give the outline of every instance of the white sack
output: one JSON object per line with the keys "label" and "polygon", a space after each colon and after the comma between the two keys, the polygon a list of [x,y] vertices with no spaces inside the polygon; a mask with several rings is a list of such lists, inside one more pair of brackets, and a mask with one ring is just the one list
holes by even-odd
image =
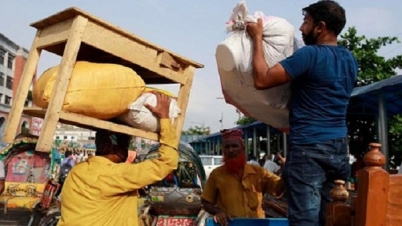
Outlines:
{"label": "white sack", "polygon": [[[157,103],[156,96],[152,93],[144,92],[137,100],[128,106],[129,110],[128,112],[119,116],[118,119],[119,120],[135,128],[136,128],[151,132],[160,132],[160,126],[159,119],[155,116],[152,113],[149,109],[143,105],[148,104],[155,107]],[[175,98],[171,98],[169,110],[169,116],[173,124],[174,119],[178,117],[181,111],[178,106],[177,102]]]}
{"label": "white sack", "polygon": [[217,46],[216,53],[216,59],[223,92],[226,102],[235,106],[245,115],[268,124],[277,128],[288,128],[288,111],[287,107],[290,97],[289,83],[284,85],[266,90],[257,90],[254,88],[252,75],[252,41],[245,29],[246,22],[257,22],[258,17],[263,20],[264,30],[263,44],[265,57],[267,62],[270,67],[289,56],[298,48],[294,36],[294,28],[289,22],[282,18],[271,16],[266,16],[261,12],[257,12],[252,15],[248,15],[248,11],[245,3],[241,2],[233,9],[233,13],[227,25],[227,31],[232,33],[229,37]]}

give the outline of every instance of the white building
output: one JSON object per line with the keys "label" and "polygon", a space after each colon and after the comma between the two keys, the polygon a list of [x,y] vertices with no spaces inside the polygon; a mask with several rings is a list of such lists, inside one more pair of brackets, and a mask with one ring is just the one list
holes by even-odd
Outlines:
{"label": "white building", "polygon": [[[14,96],[16,95],[17,88],[21,79],[23,70],[28,56],[28,50],[17,44],[11,40],[1,33],[0,34],[0,137],[4,131],[6,119],[8,118],[8,114],[11,108]],[[24,115],[22,115],[20,127],[17,132],[18,133],[22,131],[22,128],[30,128],[31,124],[31,117]],[[25,106],[32,106],[32,101],[26,101]],[[32,85],[30,88],[31,91],[28,95],[28,97],[32,97]]]}
{"label": "white building", "polygon": [[63,140],[79,142],[84,142],[93,141],[95,137],[95,131],[90,130],[70,125],[63,124],[59,124],[57,127],[54,137],[54,140]]}

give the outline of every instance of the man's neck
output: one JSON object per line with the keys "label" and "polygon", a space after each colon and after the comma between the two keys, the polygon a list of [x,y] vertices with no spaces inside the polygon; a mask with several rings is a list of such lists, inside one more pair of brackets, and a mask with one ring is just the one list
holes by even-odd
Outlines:
{"label": "man's neck", "polygon": [[106,158],[111,161],[115,163],[121,163],[121,159],[117,157],[115,157],[117,156],[112,154],[109,154],[101,156],[105,158]]}
{"label": "man's neck", "polygon": [[319,37],[316,43],[316,45],[327,45],[336,46],[338,45],[337,41],[337,37],[331,34],[325,34],[327,35],[323,35]]}

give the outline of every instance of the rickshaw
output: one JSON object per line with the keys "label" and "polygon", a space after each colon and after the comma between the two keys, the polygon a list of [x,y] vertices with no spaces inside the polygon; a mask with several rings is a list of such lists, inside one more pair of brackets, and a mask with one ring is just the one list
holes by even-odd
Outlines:
{"label": "rickshaw", "polygon": [[[179,164],[177,169],[170,174],[163,180],[146,187],[144,191],[142,199],[144,200],[143,204],[139,206],[139,217],[140,225],[148,226],[155,225],[192,225],[196,223],[201,210],[201,193],[206,181],[206,174],[200,158],[193,148],[188,143],[180,142],[178,147],[179,155]],[[155,145],[150,148],[149,153],[145,156],[145,160],[157,158],[159,145]]]}
{"label": "rickshaw", "polygon": [[4,163],[5,177],[5,187],[4,191],[0,196],[0,204],[1,210],[0,225],[6,225],[6,223],[14,223],[14,225],[26,225],[32,212],[35,207],[41,200],[46,186],[50,178],[55,178],[58,170],[60,159],[58,158],[57,151],[53,151],[50,153],[46,153],[35,151],[35,147],[37,142],[38,137],[28,134],[21,134],[16,137],[14,142],[5,146],[0,152],[0,160]]}

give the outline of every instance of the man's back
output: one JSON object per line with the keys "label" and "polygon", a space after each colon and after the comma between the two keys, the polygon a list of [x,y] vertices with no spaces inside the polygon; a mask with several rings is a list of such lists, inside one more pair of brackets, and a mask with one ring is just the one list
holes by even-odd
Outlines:
{"label": "man's back", "polygon": [[116,164],[105,158],[96,156],[85,162],[79,163],[71,170],[65,184],[61,194],[63,205],[61,210],[62,214],[62,218],[59,225],[69,225],[73,222],[78,223],[75,225],[137,225],[137,199],[136,192],[132,191],[125,193],[118,194],[117,192],[121,178],[116,178],[115,183],[110,183],[102,180],[102,177],[107,177],[110,172],[114,170]]}
{"label": "man's back", "polygon": [[339,138],[346,137],[347,131],[345,119],[348,103],[356,81],[358,68],[356,60],[350,52],[345,48],[341,46],[317,45],[313,45],[304,47],[295,52],[293,56],[281,62],[282,65],[292,78],[291,93],[292,97],[290,107],[290,139],[293,144],[307,144]]}

